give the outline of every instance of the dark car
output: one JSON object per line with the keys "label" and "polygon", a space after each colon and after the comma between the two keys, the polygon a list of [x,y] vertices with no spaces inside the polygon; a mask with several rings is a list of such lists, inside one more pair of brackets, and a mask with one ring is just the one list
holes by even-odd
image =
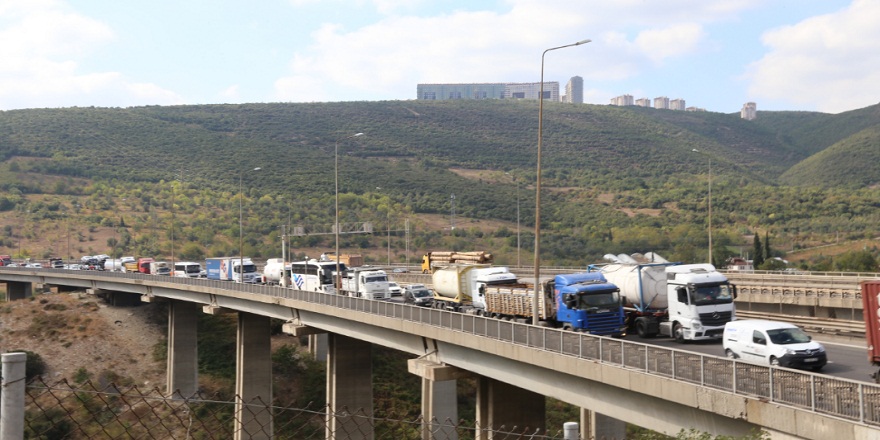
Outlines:
{"label": "dark car", "polygon": [[426,288],[424,284],[413,284],[404,287],[403,295],[404,303],[427,307],[432,305],[433,301],[433,295],[430,290]]}

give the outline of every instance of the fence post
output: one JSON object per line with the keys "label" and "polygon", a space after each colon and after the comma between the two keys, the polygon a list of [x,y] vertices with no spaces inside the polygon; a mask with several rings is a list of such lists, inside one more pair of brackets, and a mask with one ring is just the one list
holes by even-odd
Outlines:
{"label": "fence post", "polygon": [[2,378],[0,396],[0,440],[20,440],[24,438],[25,390],[26,353],[4,353],[2,357]]}
{"label": "fence post", "polygon": [[580,430],[579,423],[575,422],[564,422],[563,428],[564,440],[580,440]]}

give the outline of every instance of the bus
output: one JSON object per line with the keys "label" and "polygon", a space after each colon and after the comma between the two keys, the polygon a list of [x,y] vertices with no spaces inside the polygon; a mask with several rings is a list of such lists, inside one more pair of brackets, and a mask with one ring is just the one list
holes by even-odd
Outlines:
{"label": "bus", "polygon": [[[320,261],[313,259],[306,261],[290,262],[290,272],[291,288],[299,290],[323,292],[324,293],[337,293],[334,284],[334,275],[336,271],[336,261]],[[347,270],[346,264],[339,262],[339,268],[344,277]]]}

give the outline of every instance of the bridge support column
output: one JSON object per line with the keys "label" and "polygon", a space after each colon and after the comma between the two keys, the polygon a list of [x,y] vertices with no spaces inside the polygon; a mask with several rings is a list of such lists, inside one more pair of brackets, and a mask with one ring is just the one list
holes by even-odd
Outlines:
{"label": "bridge support column", "polygon": [[[538,433],[544,436],[546,423],[545,418],[546,396],[486,377],[479,377],[477,383],[477,412],[476,416],[478,429],[477,438],[481,440],[495,440],[521,438],[520,434],[529,433]],[[494,431],[511,432],[509,436]]]}
{"label": "bridge support column", "polygon": [[372,424],[373,408],[371,355],[373,346],[369,343],[337,334],[329,334],[328,339],[327,370],[327,396],[328,408],[326,438],[340,440],[372,440],[374,436]]}
{"label": "bridge support column", "polygon": [[626,436],[626,423],[624,422],[587,409],[580,408],[580,423],[581,431],[580,436],[584,439],[624,439]]}
{"label": "bridge support column", "polygon": [[421,359],[409,359],[408,364],[409,372],[422,377],[422,390],[421,411],[423,420],[421,436],[423,440],[431,440],[435,438],[441,438],[453,440],[458,438],[455,428],[458,423],[457,392],[457,379],[469,376],[469,373],[457,368],[444,365]]}
{"label": "bridge support column", "polygon": [[168,338],[166,375],[167,393],[175,398],[191,398],[198,390],[197,325],[199,312],[197,304],[192,302],[172,300],[168,306]]}
{"label": "bridge support column", "polygon": [[238,318],[236,358],[236,394],[237,398],[235,414],[234,440],[271,439],[274,435],[272,408],[272,371],[270,338],[271,332],[269,317],[239,311]]}
{"label": "bridge support column", "polygon": [[328,344],[328,336],[325,332],[321,334],[317,334],[309,335],[308,344],[309,353],[311,353],[316,361],[323,362],[327,360]]}
{"label": "bridge support column", "polygon": [[18,282],[6,281],[7,291],[7,301],[19,300],[28,298],[33,296],[33,284],[26,282]]}

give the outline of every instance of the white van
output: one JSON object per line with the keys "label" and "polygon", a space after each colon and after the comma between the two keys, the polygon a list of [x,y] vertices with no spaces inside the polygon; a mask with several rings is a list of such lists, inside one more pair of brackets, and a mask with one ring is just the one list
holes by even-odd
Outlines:
{"label": "white van", "polygon": [[795,368],[803,368],[818,371],[827,363],[827,356],[824,348],[821,344],[812,341],[810,336],[793,324],[763,320],[737,320],[726,323],[723,334],[723,346],[726,356],[730,358],[758,363]]}

